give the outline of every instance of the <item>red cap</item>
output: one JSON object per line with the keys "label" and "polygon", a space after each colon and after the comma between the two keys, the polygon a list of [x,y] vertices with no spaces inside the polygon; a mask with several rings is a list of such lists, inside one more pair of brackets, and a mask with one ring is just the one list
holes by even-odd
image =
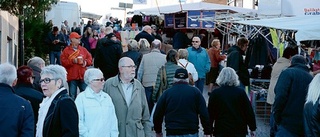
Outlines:
{"label": "red cap", "polygon": [[74,38],[78,38],[77,39],[82,37],[77,33],[75,32],[71,32],[69,37],[70,39]]}

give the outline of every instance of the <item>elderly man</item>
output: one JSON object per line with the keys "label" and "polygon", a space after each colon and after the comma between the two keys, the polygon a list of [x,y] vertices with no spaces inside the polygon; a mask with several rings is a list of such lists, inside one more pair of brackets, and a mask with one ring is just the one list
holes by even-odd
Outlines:
{"label": "elderly man", "polygon": [[149,111],[152,111],[154,104],[152,101],[152,95],[156,81],[158,72],[162,65],[163,66],[166,62],[166,55],[162,54],[160,51],[161,45],[161,41],[159,40],[154,40],[151,45],[151,52],[144,55],[140,64],[138,71],[138,75],[137,77],[140,82],[141,80],[141,82],[145,88],[146,95],[148,102],[149,107]]}
{"label": "elderly man", "polygon": [[153,35],[152,34],[153,28],[152,30],[151,26],[147,25],[143,27],[141,32],[140,33],[136,35],[135,40],[138,41],[142,38],[144,38],[148,40],[149,44],[151,44],[155,39]]}
{"label": "elderly man", "polygon": [[16,84],[17,80],[17,73],[16,68],[12,65],[8,63],[4,63],[6,64],[0,64],[0,111],[2,112],[0,116],[1,125],[0,128],[0,136],[3,137],[19,137],[17,136],[25,137],[30,137],[34,136],[34,117],[32,108],[30,103],[26,100],[16,95],[15,95],[14,91],[12,87]]}
{"label": "elderly man", "polygon": [[205,101],[202,95],[197,88],[193,87],[188,84],[189,81],[188,76],[188,70],[181,68],[175,71],[174,80],[174,84],[172,88],[170,88],[164,92],[157,103],[153,119],[154,124],[154,128],[156,132],[158,137],[162,136],[162,124],[164,116],[165,118],[165,122],[166,132],[167,136],[178,137],[183,137],[187,135],[190,137],[194,137],[198,136],[199,128],[199,118],[200,116],[201,123],[204,128],[205,137],[209,137],[211,135],[211,131],[209,123],[209,116]]}
{"label": "elderly man", "polygon": [[147,102],[143,86],[138,80],[134,79],[135,75],[135,71],[136,67],[132,59],[124,57],[119,60],[118,66],[119,70],[119,75],[112,77],[106,81],[104,87],[104,91],[108,93],[112,100],[114,105],[115,105],[115,109],[118,120],[119,137],[152,137],[151,124],[149,120],[150,116]]}
{"label": "elderly man", "polygon": [[206,74],[207,73],[211,70],[210,69],[211,63],[209,57],[209,56],[206,50],[199,45],[201,45],[201,41],[200,36],[194,36],[192,39],[192,47],[189,47],[187,48],[189,56],[188,57],[188,61],[190,61],[195,67],[197,71],[198,75],[198,81],[195,82],[195,86],[201,91],[202,94],[205,82]]}
{"label": "elderly man", "polygon": [[34,88],[39,91],[43,91],[42,90],[39,83],[40,78],[40,74],[43,67],[45,67],[45,62],[42,58],[38,57],[34,57],[30,59],[29,59],[27,63],[28,66],[32,68],[34,77],[33,84]]}
{"label": "elderly man", "polygon": [[278,126],[276,136],[279,137],[293,137],[304,136],[303,119],[303,110],[309,84],[313,78],[309,72],[306,60],[302,55],[296,55],[291,58],[291,65],[286,69],[282,71],[274,89],[275,95],[275,101],[273,105],[273,113],[275,121]]}

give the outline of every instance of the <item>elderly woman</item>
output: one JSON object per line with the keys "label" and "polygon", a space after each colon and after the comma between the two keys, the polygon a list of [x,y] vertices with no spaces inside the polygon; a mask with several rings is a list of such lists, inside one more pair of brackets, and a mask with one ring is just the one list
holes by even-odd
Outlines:
{"label": "elderly woman", "polygon": [[320,74],[317,74],[313,79],[310,84],[308,89],[308,93],[306,99],[306,100],[304,108],[304,125],[305,137],[314,137],[319,136],[320,131],[319,126],[320,128],[320,121],[318,117],[319,117],[320,111],[320,107],[319,102],[320,94],[319,90],[320,88],[319,84],[320,80]]}
{"label": "elderly woman", "polygon": [[229,67],[225,67],[220,73],[216,81],[216,82],[220,87],[213,90],[209,98],[208,108],[210,119],[210,125],[212,126],[214,122],[214,133],[215,137],[245,137],[248,132],[247,126],[249,126],[251,136],[253,136],[256,129],[256,123],[254,113],[249,100],[244,90],[238,87],[239,83],[238,77],[235,71]]}
{"label": "elderly woman", "polygon": [[[192,75],[192,79],[194,83],[195,82],[198,80],[198,74],[193,64],[187,60],[188,56],[188,51],[185,49],[179,49],[178,52],[179,57],[178,64],[180,66],[184,68],[188,71],[188,73]],[[190,81],[189,82],[190,84]]]}
{"label": "elderly woman", "polygon": [[67,73],[64,67],[57,65],[50,65],[43,68],[41,74],[41,78],[39,82],[41,86],[43,92],[46,97],[40,105],[39,114],[37,125],[36,134],[37,137],[60,137],[64,136],[73,137],[79,137],[78,116],[76,105],[69,95],[67,90],[64,86],[66,83]]}
{"label": "elderly woman", "polygon": [[23,98],[27,100],[31,103],[34,114],[34,118],[35,122],[36,122],[38,118],[38,116],[39,104],[42,102],[43,98],[43,94],[40,92],[34,89],[32,84],[34,79],[34,77],[33,72],[31,68],[27,66],[22,66],[17,69],[17,79],[18,77],[17,83],[14,87],[15,91],[16,94]]}
{"label": "elderly woman", "polygon": [[148,39],[142,38],[139,40],[139,45],[140,47],[139,52],[143,54],[143,55],[149,53],[151,51],[150,47],[150,43],[146,40]]}
{"label": "elderly woman", "polygon": [[95,68],[91,68],[85,71],[84,78],[85,83],[89,86],[83,92],[79,94],[75,101],[77,108],[79,116],[79,132],[81,137],[96,137],[100,136],[111,137],[118,137],[119,132],[118,131],[118,123],[113,103],[109,95],[102,91],[105,82],[101,70]]}

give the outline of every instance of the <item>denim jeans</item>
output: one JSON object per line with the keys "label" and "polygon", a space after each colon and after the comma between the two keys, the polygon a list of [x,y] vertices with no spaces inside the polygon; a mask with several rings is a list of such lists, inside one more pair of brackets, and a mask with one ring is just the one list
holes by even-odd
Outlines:
{"label": "denim jeans", "polygon": [[69,82],[68,83],[69,89],[69,93],[70,97],[74,99],[74,101],[77,95],[77,87],[79,87],[80,91],[80,92],[84,91],[87,86],[84,82],[83,80],[73,80]]}
{"label": "denim jeans", "polygon": [[293,133],[284,128],[283,126],[279,125],[278,125],[277,129],[278,128],[276,133],[276,137],[300,137],[300,136]]}
{"label": "denim jeans", "polygon": [[190,134],[182,135],[166,135],[166,137],[199,137],[198,133],[194,134]]}
{"label": "denim jeans", "polygon": [[151,115],[152,110],[154,106],[154,104],[152,100],[153,86],[149,86],[151,87],[144,87],[145,89],[146,98],[148,103],[149,112]]}
{"label": "denim jeans", "polygon": [[204,87],[205,82],[205,78],[199,78],[195,83],[195,85],[200,91],[202,95]]}
{"label": "denim jeans", "polygon": [[50,51],[49,56],[50,64],[57,64],[61,65],[61,59],[60,61],[61,51]]}

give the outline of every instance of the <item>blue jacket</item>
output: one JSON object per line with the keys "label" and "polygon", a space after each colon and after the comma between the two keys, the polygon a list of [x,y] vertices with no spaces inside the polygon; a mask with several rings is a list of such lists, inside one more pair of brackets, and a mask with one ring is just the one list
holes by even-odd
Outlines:
{"label": "blue jacket", "polygon": [[304,135],[303,126],[303,110],[306,96],[309,84],[313,78],[309,73],[307,66],[298,64],[294,64],[288,68],[283,71],[280,75],[274,90],[275,92],[275,99],[273,111],[274,113],[275,123],[279,124],[289,131],[296,134],[300,135]]}
{"label": "blue jacket", "polygon": [[200,47],[197,49],[196,49],[193,47],[189,47],[187,48],[188,52],[188,61],[189,61],[194,64],[195,67],[198,73],[198,77],[201,78],[205,78],[206,76],[206,72],[207,74],[210,70],[211,60],[210,62],[209,56],[205,48]]}
{"label": "blue jacket", "polygon": [[0,113],[1,111],[0,118],[1,123],[0,130],[0,136],[3,137],[33,137],[34,135],[34,117],[32,108],[30,103],[26,100],[14,94],[14,92],[13,88],[6,84],[2,83],[0,83]]}

